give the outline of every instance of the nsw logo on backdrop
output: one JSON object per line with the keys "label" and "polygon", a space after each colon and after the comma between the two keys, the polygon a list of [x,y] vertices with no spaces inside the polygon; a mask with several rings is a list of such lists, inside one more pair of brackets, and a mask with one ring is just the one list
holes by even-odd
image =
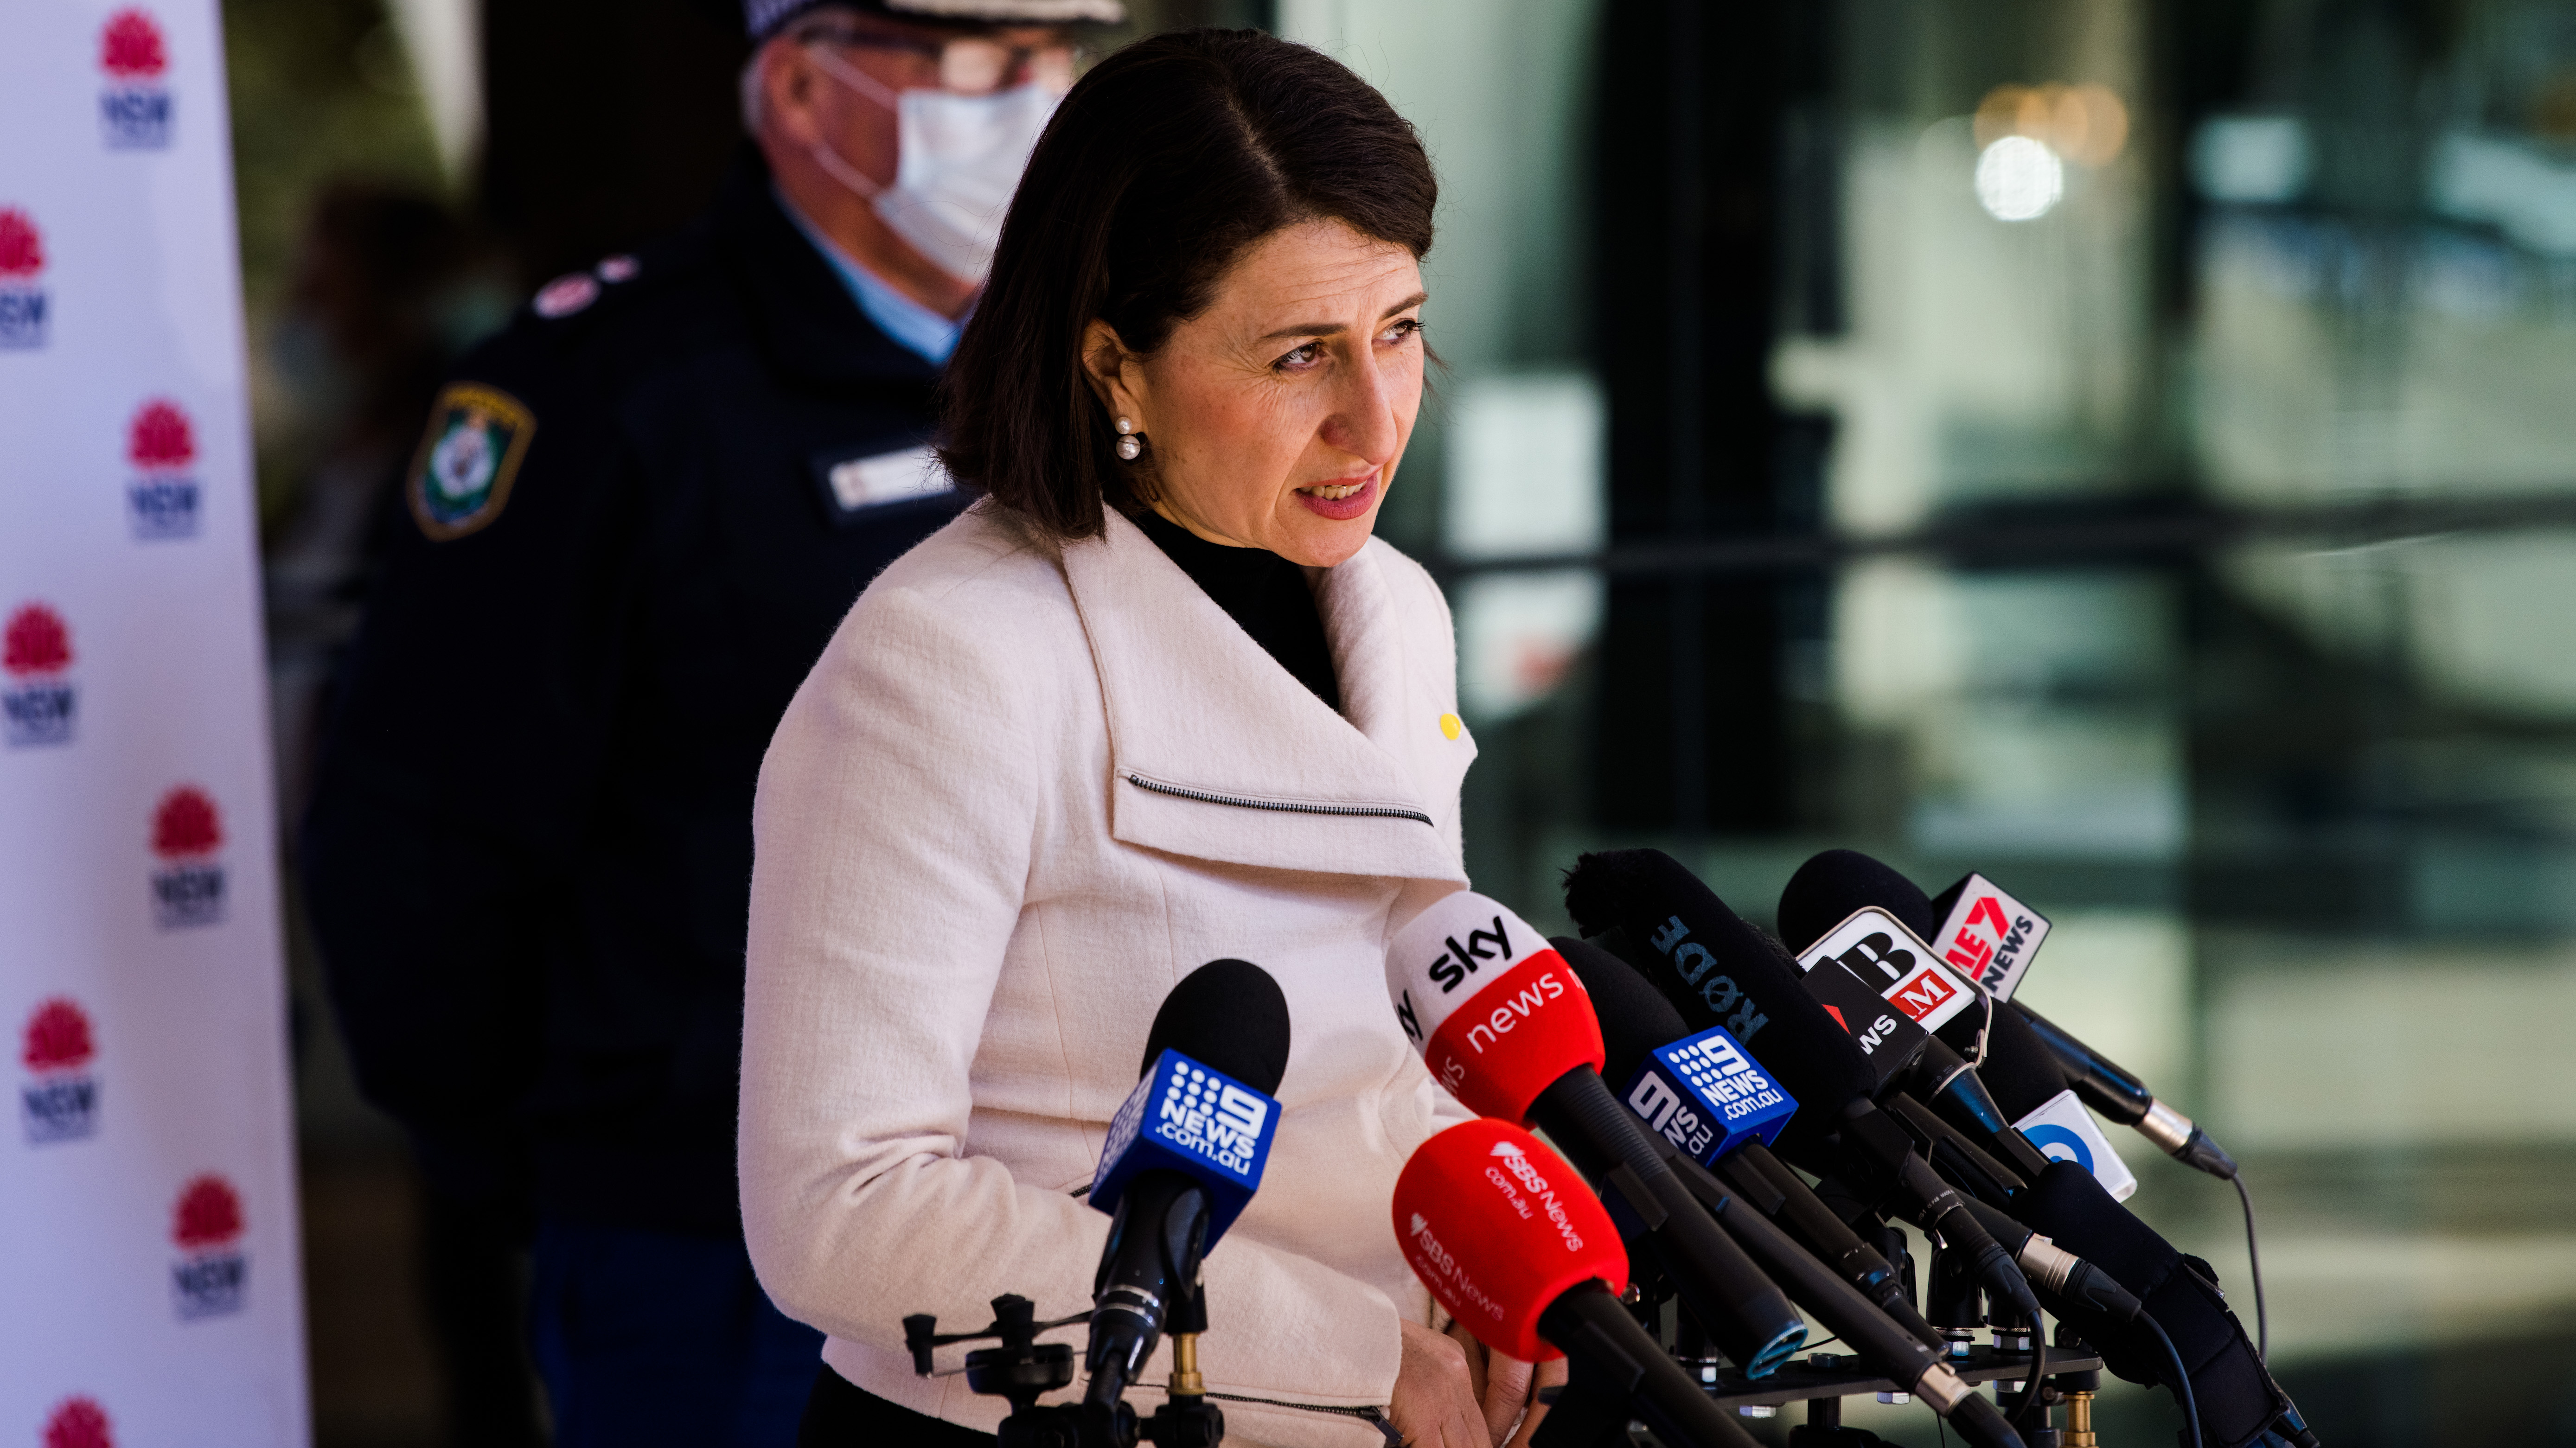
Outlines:
{"label": "nsw logo on backdrop", "polygon": [[31,601],[10,612],[0,630],[0,737],[11,748],[63,745],[73,740],[78,694],[70,674],[74,658],[69,628],[60,614],[45,603]]}
{"label": "nsw logo on backdrop", "polygon": [[29,350],[43,347],[48,339],[49,297],[43,283],[46,258],[41,231],[26,210],[0,203],[0,350]]}
{"label": "nsw logo on backdrop", "polygon": [[41,1438],[41,1448],[116,1448],[109,1416],[95,1399],[85,1395],[73,1395],[58,1402],[47,1416]]}
{"label": "nsw logo on backdrop", "polygon": [[196,537],[200,530],[202,489],[194,474],[198,451],[190,418],[175,402],[154,398],[141,405],[129,423],[126,452],[132,475],[127,485],[131,536],[146,541]]}
{"label": "nsw logo on backdrop", "polygon": [[2115,1200],[2125,1200],[2136,1191],[2137,1181],[2071,1088],[2056,1095],[2014,1124],[2040,1153],[2055,1161],[2071,1161],[2085,1168]]}
{"label": "nsw logo on backdrop", "polygon": [[221,1175],[208,1174],[196,1177],[183,1188],[173,1210],[172,1240],[179,1254],[173,1266],[173,1291],[179,1318],[190,1321],[240,1312],[245,1303],[247,1260],[242,1245],[247,1228],[240,1195]]}
{"label": "nsw logo on backdrop", "polygon": [[96,1133],[99,1109],[99,1085],[92,1067],[97,1052],[90,1019],[73,1000],[58,996],[40,1003],[25,1025],[21,1058],[28,1076],[21,1089],[22,1123],[28,1144],[41,1145],[89,1138]]}
{"label": "nsw logo on backdrop", "polygon": [[196,927],[220,922],[224,914],[226,877],[220,854],[224,841],[220,812],[211,797],[196,787],[182,785],[165,793],[153,817],[151,848],[160,862],[151,875],[151,891],[155,920],[164,929]]}
{"label": "nsw logo on backdrop", "polygon": [[174,108],[166,79],[169,63],[163,30],[151,15],[138,7],[115,11],[100,33],[100,67],[105,80],[100,96],[102,135],[112,149],[163,149],[170,144]]}

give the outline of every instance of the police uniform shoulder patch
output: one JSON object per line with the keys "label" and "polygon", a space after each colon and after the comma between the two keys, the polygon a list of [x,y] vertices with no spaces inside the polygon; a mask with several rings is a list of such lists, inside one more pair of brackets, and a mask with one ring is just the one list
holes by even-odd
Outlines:
{"label": "police uniform shoulder patch", "polygon": [[407,499],[421,531],[434,542],[466,536],[490,524],[502,511],[537,424],[531,412],[514,397],[481,383],[457,382],[442,389],[431,409],[428,426],[407,477]]}

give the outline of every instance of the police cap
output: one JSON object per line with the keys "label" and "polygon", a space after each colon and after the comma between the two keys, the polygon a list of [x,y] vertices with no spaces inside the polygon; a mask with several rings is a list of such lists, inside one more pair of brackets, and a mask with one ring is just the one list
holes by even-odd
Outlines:
{"label": "police cap", "polygon": [[1122,0],[744,0],[747,31],[755,43],[765,40],[801,14],[829,3],[934,23],[1008,25],[1117,24],[1127,19]]}

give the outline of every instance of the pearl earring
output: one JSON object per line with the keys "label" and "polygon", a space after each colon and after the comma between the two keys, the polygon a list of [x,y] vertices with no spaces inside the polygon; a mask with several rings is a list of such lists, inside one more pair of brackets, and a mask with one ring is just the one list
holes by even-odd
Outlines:
{"label": "pearl earring", "polygon": [[1114,420],[1114,427],[1119,436],[1116,445],[1116,453],[1121,460],[1132,462],[1140,456],[1142,448],[1142,437],[1135,433],[1133,423],[1128,417],[1121,415]]}

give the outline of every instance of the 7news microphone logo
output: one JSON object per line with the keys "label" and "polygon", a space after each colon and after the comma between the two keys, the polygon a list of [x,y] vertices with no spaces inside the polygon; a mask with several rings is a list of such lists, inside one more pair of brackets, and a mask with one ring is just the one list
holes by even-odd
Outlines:
{"label": "7news microphone logo", "polygon": [[2006,893],[1979,874],[1971,873],[1934,902],[1937,909],[1945,901],[1952,902],[1935,940],[1943,943],[1943,959],[1969,973],[1994,998],[2009,1001],[2051,928],[2047,918]]}

